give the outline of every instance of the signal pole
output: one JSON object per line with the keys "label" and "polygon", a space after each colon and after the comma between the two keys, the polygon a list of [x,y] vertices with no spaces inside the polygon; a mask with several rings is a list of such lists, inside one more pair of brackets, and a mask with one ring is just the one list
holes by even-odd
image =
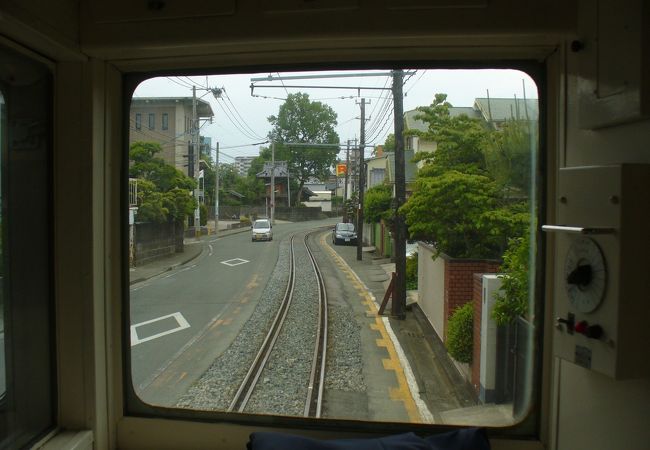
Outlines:
{"label": "signal pole", "polygon": [[399,209],[405,202],[405,162],[403,132],[404,128],[403,115],[403,82],[404,72],[400,70],[394,70],[392,87],[394,107],[395,162],[395,194],[396,200],[394,220],[395,226],[395,252],[396,275],[392,301],[392,315],[400,319],[405,319],[406,299],[406,226],[403,218],[399,213]]}
{"label": "signal pole", "polygon": [[364,161],[365,139],[365,112],[366,98],[361,98],[361,120],[360,135],[359,158],[358,166],[359,174],[359,178],[358,185],[359,183],[358,197],[359,201],[358,205],[357,224],[357,254],[356,259],[360,261],[362,260],[363,237],[363,222],[364,218],[363,211],[364,189],[365,179]]}

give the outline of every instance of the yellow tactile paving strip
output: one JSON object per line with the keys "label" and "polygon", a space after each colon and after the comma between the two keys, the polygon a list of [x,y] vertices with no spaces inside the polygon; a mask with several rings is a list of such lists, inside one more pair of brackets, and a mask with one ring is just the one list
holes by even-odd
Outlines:
{"label": "yellow tactile paving strip", "polygon": [[417,406],[414,400],[396,350],[392,340],[389,335],[381,316],[378,315],[378,307],[366,288],[349,266],[330,246],[326,244],[325,240],[328,233],[324,233],[321,237],[320,242],[324,249],[325,248],[333,259],[335,263],[346,275],[359,295],[363,299],[362,303],[366,308],[366,315],[369,317],[374,317],[374,322],[369,325],[371,329],[380,333],[381,337],[376,340],[376,346],[385,348],[390,357],[382,359],[384,370],[394,371],[398,386],[395,388],[389,388],[389,395],[392,400],[402,402],[411,422],[421,422],[422,420]]}

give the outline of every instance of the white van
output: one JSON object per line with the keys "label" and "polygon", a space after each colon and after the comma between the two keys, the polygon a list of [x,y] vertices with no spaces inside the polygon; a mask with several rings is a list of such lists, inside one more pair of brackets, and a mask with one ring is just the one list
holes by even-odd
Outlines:
{"label": "white van", "polygon": [[261,219],[255,221],[252,225],[252,241],[266,240],[271,241],[273,236],[272,231],[272,226],[270,220],[266,219]]}

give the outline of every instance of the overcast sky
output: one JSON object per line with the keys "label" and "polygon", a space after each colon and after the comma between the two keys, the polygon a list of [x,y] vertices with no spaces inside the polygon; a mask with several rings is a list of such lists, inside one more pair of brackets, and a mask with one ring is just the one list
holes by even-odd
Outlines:
{"label": "overcast sky", "polygon": [[[256,82],[256,87],[251,95],[251,78],[319,74],[314,72],[294,73],[275,73],[230,75],[154,78],[141,83],[136,90],[134,97],[192,97],[192,85],[197,85],[197,97],[210,102],[214,115],[212,124],[206,123],[201,130],[201,135],[212,137],[212,147],[219,141],[221,152],[220,160],[225,163],[233,162],[234,156],[257,155],[261,145],[247,145],[265,141],[271,127],[267,119],[271,115],[276,115],[287,93],[306,92],[310,98],[328,104],[338,115],[337,131],[342,142],[360,137],[360,98],[365,98],[370,102],[366,107],[366,143],[382,144],[388,134],[393,132],[393,113],[390,90],[360,90],[351,90],[316,88],[292,88],[293,85],[310,86],[333,86],[391,88],[391,77],[384,76],[272,81]],[[414,74],[405,76],[404,93],[404,111],[431,104],[436,93],[448,94],[447,100],[454,106],[472,106],[475,98],[482,97],[499,98],[538,98],[537,89],[532,79],[525,73],[513,70],[417,70]],[[225,89],[219,101],[205,87]],[[340,74],[345,72],[335,71],[320,74]],[[388,71],[373,70],[372,73]],[[260,87],[272,85],[277,87]]]}

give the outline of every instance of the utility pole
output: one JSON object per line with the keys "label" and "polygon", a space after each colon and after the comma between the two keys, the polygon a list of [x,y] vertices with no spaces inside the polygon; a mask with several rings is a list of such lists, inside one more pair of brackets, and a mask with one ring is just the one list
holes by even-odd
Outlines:
{"label": "utility pole", "polygon": [[275,146],[274,141],[271,145],[272,153],[272,157],[271,180],[271,188],[270,213],[271,225],[274,225],[275,198]]}
{"label": "utility pole", "polygon": [[361,98],[361,120],[360,135],[359,158],[358,168],[359,172],[358,210],[357,219],[357,260],[362,261],[363,236],[363,222],[364,218],[363,213],[364,188],[365,178],[364,162],[365,139],[365,112],[366,98]]}
{"label": "utility pole", "polygon": [[197,167],[199,165],[200,157],[200,150],[198,132],[197,101],[196,96],[196,87],[193,85],[192,118],[192,141],[194,165],[193,171],[196,172],[191,175],[197,179],[197,187],[195,190],[195,197],[197,204],[194,214],[194,219],[195,237],[200,238],[200,207],[199,203],[200,199],[199,192],[199,183]]}
{"label": "utility pole", "polygon": [[345,182],[344,189],[344,201],[347,201],[348,197],[348,184],[349,176],[350,154],[350,140],[347,141],[346,160]]}
{"label": "utility pole", "polygon": [[406,301],[406,229],[404,219],[399,213],[399,209],[405,202],[405,161],[403,133],[404,129],[403,114],[403,80],[404,74],[402,70],[394,70],[393,75],[393,83],[392,88],[393,92],[394,114],[395,156],[395,196],[396,200],[394,220],[395,228],[395,245],[394,252],[396,268],[396,276],[392,299],[392,315],[400,319],[405,319]]}
{"label": "utility pole", "polygon": [[219,214],[219,185],[220,181],[219,154],[219,141],[216,144],[216,154],[215,177],[215,236],[218,232]]}

